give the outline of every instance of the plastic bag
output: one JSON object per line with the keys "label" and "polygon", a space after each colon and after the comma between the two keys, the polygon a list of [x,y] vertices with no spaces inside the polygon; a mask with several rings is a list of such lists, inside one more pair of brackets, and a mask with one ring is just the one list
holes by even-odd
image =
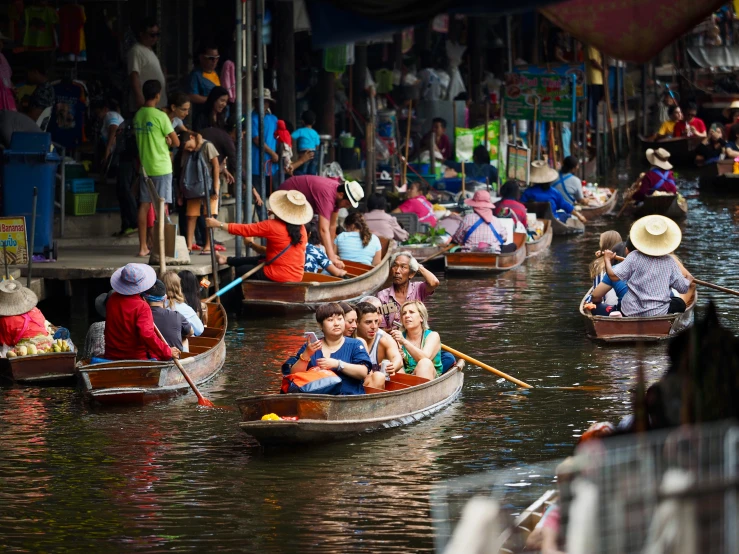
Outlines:
{"label": "plastic bag", "polygon": [[332,162],[324,166],[322,172],[322,177],[337,178],[343,179],[344,177],[343,170],[338,162]]}
{"label": "plastic bag", "polygon": [[459,68],[462,61],[462,57],[467,47],[448,41],[446,43],[446,52],[450,67],[450,80],[448,86],[448,100],[454,100],[460,94],[467,91],[460,73]]}

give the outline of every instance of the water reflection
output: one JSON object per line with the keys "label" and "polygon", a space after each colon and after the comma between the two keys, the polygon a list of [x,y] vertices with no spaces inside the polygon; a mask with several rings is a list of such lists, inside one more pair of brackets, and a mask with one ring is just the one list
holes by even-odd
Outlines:
{"label": "water reflection", "polygon": [[[199,409],[192,394],[160,405],[101,411],[84,405],[71,389],[0,388],[0,530],[7,548],[23,551],[142,551],[365,552],[432,551],[433,545],[428,493],[438,480],[513,465],[538,463],[568,455],[582,430],[595,420],[617,420],[626,413],[638,358],[635,347],[601,347],[587,340],[577,307],[588,286],[587,266],[597,248],[598,233],[612,227],[627,235],[629,221],[608,219],[589,226],[585,236],[555,240],[550,251],[499,277],[445,280],[430,301],[432,325],[444,342],[536,386],[601,385],[598,391],[518,390],[495,375],[469,367],[460,399],[441,414],[412,426],[333,445],[265,453],[240,431],[236,411]],[[241,396],[277,391],[280,383],[279,364],[303,342],[303,331],[316,329],[313,316],[250,319],[229,313],[228,358],[223,372],[202,391],[218,404],[231,405]],[[683,224],[684,240],[678,253],[695,276],[732,288],[737,279],[737,201],[700,195],[690,199],[690,218]],[[737,330],[736,298],[700,290],[700,305],[710,296],[716,298],[725,323]],[[643,351],[647,379],[656,379],[667,363],[663,344]],[[85,327],[72,325],[75,336],[84,336]]]}

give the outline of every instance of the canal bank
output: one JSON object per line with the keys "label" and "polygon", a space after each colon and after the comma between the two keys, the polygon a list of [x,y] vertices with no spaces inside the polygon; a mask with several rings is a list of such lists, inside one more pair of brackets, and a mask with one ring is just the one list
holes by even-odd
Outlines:
{"label": "canal bank", "polygon": [[[1,388],[0,469],[4,478],[0,493],[4,516],[0,523],[6,546],[20,550],[81,552],[90,550],[302,552],[430,552],[433,546],[428,493],[437,481],[485,470],[541,463],[569,455],[578,437],[593,420],[617,420],[629,411],[629,390],[634,387],[637,362],[643,359],[648,381],[656,380],[667,365],[665,344],[638,350],[635,346],[600,347],[587,339],[576,306],[589,285],[587,266],[597,248],[598,234],[613,227],[625,235],[631,221],[607,218],[590,226],[582,237],[555,240],[550,251],[497,278],[445,279],[429,303],[432,328],[441,333],[442,341],[536,386],[601,385],[600,391],[518,390],[478,368],[468,367],[461,399],[435,417],[404,428],[331,445],[265,453],[239,430],[236,411],[199,409],[192,395],[152,406],[102,410],[84,404],[72,389]],[[304,330],[316,330],[312,315],[254,319],[230,311],[225,370],[202,391],[219,405],[232,406],[238,397],[276,391],[280,383],[279,364],[302,343]],[[739,255],[737,201],[724,197],[700,195],[686,171],[679,184],[690,201],[690,216],[682,226],[685,238],[677,253],[696,277],[734,288],[739,273],[733,260]],[[723,322],[733,330],[739,329],[738,301],[732,297],[701,291],[700,308],[713,296]],[[89,323],[62,310],[47,317],[71,327],[74,340],[81,341]],[[521,488],[544,486],[541,476],[522,474]],[[623,164],[616,173],[639,171]]]}

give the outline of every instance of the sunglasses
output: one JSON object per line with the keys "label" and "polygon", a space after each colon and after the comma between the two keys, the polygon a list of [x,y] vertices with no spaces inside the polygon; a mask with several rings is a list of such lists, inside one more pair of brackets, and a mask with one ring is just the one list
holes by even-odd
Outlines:
{"label": "sunglasses", "polygon": [[221,57],[218,55],[214,56],[205,56],[206,59],[212,61],[216,61]]}

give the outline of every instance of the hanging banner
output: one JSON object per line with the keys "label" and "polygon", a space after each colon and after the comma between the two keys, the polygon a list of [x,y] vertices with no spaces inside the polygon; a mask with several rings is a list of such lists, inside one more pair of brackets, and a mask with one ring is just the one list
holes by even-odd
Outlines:
{"label": "hanging banner", "polygon": [[[473,158],[473,151],[479,145],[484,144],[485,136],[485,126],[482,125],[471,129],[467,128],[455,128],[455,153],[456,161],[461,162],[471,162]],[[500,121],[497,120],[488,122],[488,149],[491,161],[493,166],[498,167],[498,157],[500,134]]]}
{"label": "hanging banner", "polygon": [[538,75],[529,73],[514,73],[506,75],[505,96],[505,114],[507,118],[521,120],[535,120],[535,114],[538,121],[552,121],[575,122],[575,105],[576,101],[575,90],[576,76],[572,74],[563,76],[552,73]]}
{"label": "hanging banner", "polygon": [[28,262],[28,250],[26,234],[26,225],[24,217],[5,217],[0,219],[0,248],[6,252],[5,265],[26,265]]}
{"label": "hanging banner", "polygon": [[576,81],[576,95],[578,100],[583,100],[586,96],[585,82],[586,76],[584,63],[576,64],[575,63],[569,64],[564,63],[560,64],[551,64],[546,66],[528,65],[514,66],[514,73],[527,73],[536,75],[540,75],[553,73],[562,76],[575,75]]}

